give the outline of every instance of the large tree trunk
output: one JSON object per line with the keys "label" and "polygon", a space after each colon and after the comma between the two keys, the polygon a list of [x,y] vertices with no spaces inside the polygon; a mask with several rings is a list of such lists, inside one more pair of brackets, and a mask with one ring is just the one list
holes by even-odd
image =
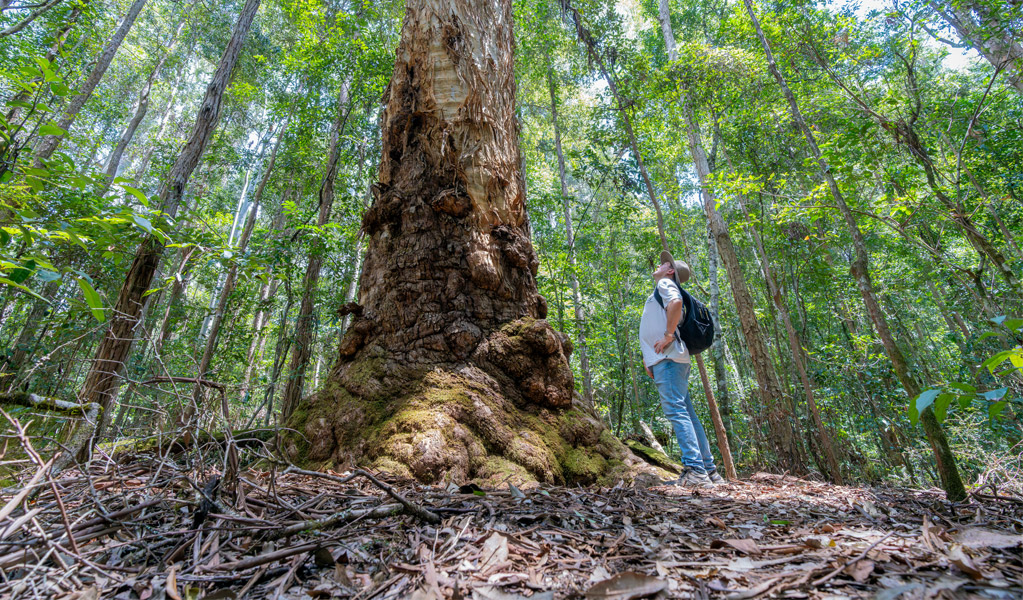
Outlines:
{"label": "large tree trunk", "polygon": [[[120,291],[109,321],[109,325],[100,344],[79,395],[82,403],[98,402],[103,410],[100,423],[93,435],[99,440],[111,418],[111,411],[125,361],[135,335],[135,331],[145,298],[144,294],[150,287],[163,255],[164,245],[161,239],[149,235],[140,245]],[[160,209],[172,218],[176,216],[190,177],[198,163],[216,127],[219,117],[222,97],[239,56],[250,26],[259,7],[260,0],[247,0],[240,14],[231,38],[201,102],[192,134],[169,173],[160,193]]]}
{"label": "large tree trunk", "polygon": [[[98,56],[92,70],[65,110],[58,125],[65,131],[69,131],[78,114],[102,79],[118,50],[145,4],[147,0],[135,0],[129,8],[119,27]],[[50,158],[53,154],[63,139],[64,135],[48,135],[41,140],[36,153],[37,162]]]}
{"label": "large tree trunk", "polygon": [[[915,402],[921,388],[912,375],[908,362],[891,333],[885,316],[877,300],[869,272],[869,262],[864,239],[853,214],[846,202],[817,144],[815,135],[803,117],[795,97],[777,66],[769,44],[753,8],[751,0],[743,0],[766,55],[769,70],[777,82],[788,102],[793,119],[803,133],[810,151],[827,183],[832,196],[842,215],[853,241],[854,253],[852,269],[869,316],[880,338],[897,376],[911,401]],[[921,414],[921,420],[935,456],[942,486],[951,501],[960,501],[967,497],[955,460],[944,433],[930,405]]]}
{"label": "large tree trunk", "polygon": [[393,75],[383,101],[381,162],[372,206],[362,220],[369,243],[360,282],[360,304],[340,345],[338,360],[324,388],[301,404],[288,423],[303,434],[284,441],[293,457],[315,462],[332,461],[366,464],[425,481],[593,481],[613,473],[612,465],[627,458],[624,448],[580,400],[573,408],[572,374],[567,357],[572,345],[544,320],[547,309],[534,281],[538,263],[530,241],[517,137],[511,0],[409,0]]}

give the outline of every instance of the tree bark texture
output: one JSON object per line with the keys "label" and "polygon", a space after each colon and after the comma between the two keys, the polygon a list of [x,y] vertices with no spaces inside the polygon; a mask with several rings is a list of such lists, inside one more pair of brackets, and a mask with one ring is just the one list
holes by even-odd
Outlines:
{"label": "tree bark texture", "polygon": [[[119,48],[148,0],[135,0],[130,7],[115,33],[107,43],[96,60],[93,68],[84,82],[65,110],[58,125],[65,131],[69,131],[79,112],[88,100],[104,76]],[[65,136],[61,135],[48,135],[41,140],[36,152],[37,161],[49,159],[54,153]]]}
{"label": "tree bark texture", "polygon": [[1023,95],[1023,45],[1020,41],[1020,32],[1003,25],[997,15],[993,15],[981,2],[963,1],[961,2],[930,2],[931,7],[950,24],[962,40],[972,46],[995,68],[1005,71],[1008,83]]}
{"label": "tree bark texture", "polygon": [[340,344],[338,359],[323,389],[300,404],[288,424],[304,435],[285,439],[285,449],[297,458],[314,462],[356,462],[426,481],[594,481],[620,471],[630,455],[580,399],[573,403],[573,379],[567,358],[572,344],[545,321],[547,306],[536,287],[537,260],[529,236],[515,110],[511,0],[410,0],[407,5],[393,76],[384,98],[381,159],[373,204],[362,218],[367,250],[352,322]]}
{"label": "tree bark texture", "polygon": [[[143,295],[150,287],[162,257],[164,248],[162,241],[154,236],[149,236],[140,245],[123,283],[109,320],[109,325],[98,347],[89,372],[79,393],[80,402],[98,402],[103,409],[101,421],[94,435],[95,440],[101,437],[109,420],[126,357],[132,345],[144,301]],[[216,127],[219,116],[222,98],[261,0],[247,0],[240,14],[231,38],[201,102],[192,133],[171,169],[160,193],[160,209],[172,218],[176,216],[189,179],[200,159]]]}
{"label": "tree bark texture", "polygon": [[[803,133],[812,156],[816,161],[846,224],[853,241],[854,251],[852,270],[869,316],[880,338],[897,376],[912,402],[920,392],[919,385],[913,377],[908,362],[891,333],[885,316],[877,300],[869,272],[869,261],[862,233],[832,174],[829,166],[823,157],[813,132],[803,117],[795,97],[777,66],[768,41],[761,27],[750,0],[743,1],[766,55],[769,70],[777,82],[788,102],[793,119]],[[921,414],[921,420],[935,456],[942,486],[950,500],[957,501],[966,499],[966,493],[950,447],[932,409],[928,407]]]}

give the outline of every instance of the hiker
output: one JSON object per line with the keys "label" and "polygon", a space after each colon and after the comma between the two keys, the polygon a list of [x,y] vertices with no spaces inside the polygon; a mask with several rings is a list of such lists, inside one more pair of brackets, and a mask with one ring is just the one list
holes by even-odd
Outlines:
{"label": "hiker", "polygon": [[690,277],[690,267],[684,262],[674,260],[670,252],[665,251],[660,254],[660,264],[652,275],[655,282],[655,290],[646,301],[640,323],[640,339],[645,369],[654,381],[659,393],[664,414],[672,425],[680,448],[684,470],[676,484],[685,486],[706,487],[725,481],[716,470],[705,432],[693,408],[688,389],[688,380],[691,360],[689,350],[676,334],[676,328],[684,316],[685,308],[681,287]]}

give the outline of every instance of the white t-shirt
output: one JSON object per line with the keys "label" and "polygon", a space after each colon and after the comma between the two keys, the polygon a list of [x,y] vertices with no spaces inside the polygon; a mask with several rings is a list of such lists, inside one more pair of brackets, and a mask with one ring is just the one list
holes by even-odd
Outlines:
{"label": "white t-shirt", "polygon": [[[663,353],[657,353],[654,349],[654,344],[662,339],[667,328],[667,320],[666,311],[657,301],[652,292],[646,301],[640,323],[639,337],[645,366],[651,367],[661,361],[666,359],[681,363],[690,363],[690,356],[684,344],[676,339]],[[668,277],[658,281],[656,287],[665,306],[673,299],[682,300],[678,287]]]}

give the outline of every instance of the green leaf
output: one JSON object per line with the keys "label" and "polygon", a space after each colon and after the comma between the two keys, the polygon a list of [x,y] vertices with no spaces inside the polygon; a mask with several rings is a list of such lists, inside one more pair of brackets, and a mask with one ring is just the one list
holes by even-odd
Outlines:
{"label": "green leaf", "polygon": [[967,393],[972,394],[976,393],[976,388],[972,385],[960,383],[950,383],[946,385],[949,388],[959,390]]}
{"label": "green leaf", "polygon": [[103,304],[102,299],[89,282],[83,276],[76,280],[82,290],[86,301],[89,306],[94,317],[100,323],[106,322],[106,316],[103,310]]}
{"label": "green leaf", "polygon": [[60,274],[56,272],[48,270],[39,270],[36,275],[37,279],[43,282],[49,282],[57,280],[61,278]]}
{"label": "green leaf", "polygon": [[956,396],[955,394],[947,393],[942,393],[934,400],[934,409],[935,415],[939,423],[943,422],[945,420],[947,413],[947,409],[950,403]]}
{"label": "green leaf", "polygon": [[958,401],[960,408],[965,410],[967,408],[972,404],[973,398],[974,397],[967,395],[960,396]]}
{"label": "green leaf", "polygon": [[141,216],[136,214],[132,214],[132,219],[138,227],[144,230],[148,233],[153,234],[154,232],[153,226],[149,220]]}
{"label": "green leaf", "polygon": [[58,81],[50,82],[50,88],[53,93],[58,96],[66,96],[70,95],[74,92],[64,84]]}
{"label": "green leaf", "polygon": [[1018,331],[1023,325],[1023,319],[1019,318],[1013,318],[1009,319],[1006,319],[1002,324],[1014,332]]}
{"label": "green leaf", "polygon": [[996,324],[1001,324],[1006,320],[1007,316],[1003,315],[1002,316],[998,316],[991,319],[990,320]]}
{"label": "green leaf", "polygon": [[1007,401],[1000,401],[994,403],[990,405],[988,410],[989,414],[989,418],[992,422],[997,418],[1007,405]]}
{"label": "green leaf", "polygon": [[67,131],[60,127],[56,125],[50,124],[45,124],[40,127],[38,131],[38,135],[48,135],[65,136],[67,135]]}
{"label": "green leaf", "polygon": [[20,284],[27,280],[32,275],[36,269],[36,264],[34,260],[29,260],[21,266],[16,268],[10,273],[9,277],[15,284]]}
{"label": "green leaf", "polygon": [[11,238],[10,234],[4,229],[0,229],[0,246],[6,246],[9,242]]}
{"label": "green leaf", "polygon": [[999,400],[1004,397],[1007,391],[1007,387],[998,389],[979,394],[990,401],[994,401]]}
{"label": "green leaf", "polygon": [[982,334],[978,339],[982,340],[986,339],[990,337],[1005,337],[1003,333],[989,331]]}
{"label": "green leaf", "polygon": [[934,402],[935,398],[943,391],[940,389],[932,389],[923,392],[911,401],[909,407],[909,416],[911,423],[915,425],[918,422],[920,413]]}
{"label": "green leaf", "polygon": [[1005,350],[997,353],[982,362],[981,365],[987,367],[991,373],[994,373],[996,367],[1005,361],[1008,360],[1013,353],[1013,350]]}
{"label": "green leaf", "polygon": [[149,199],[145,195],[145,194],[138,189],[134,187],[129,185],[121,184],[122,189],[123,189],[134,197],[139,200],[142,205],[148,207],[149,205]]}
{"label": "green leaf", "polygon": [[0,284],[8,285],[19,289],[23,291],[33,297],[48,303],[51,301],[45,298],[40,295],[29,288],[25,286],[15,282],[7,278],[0,277]]}

